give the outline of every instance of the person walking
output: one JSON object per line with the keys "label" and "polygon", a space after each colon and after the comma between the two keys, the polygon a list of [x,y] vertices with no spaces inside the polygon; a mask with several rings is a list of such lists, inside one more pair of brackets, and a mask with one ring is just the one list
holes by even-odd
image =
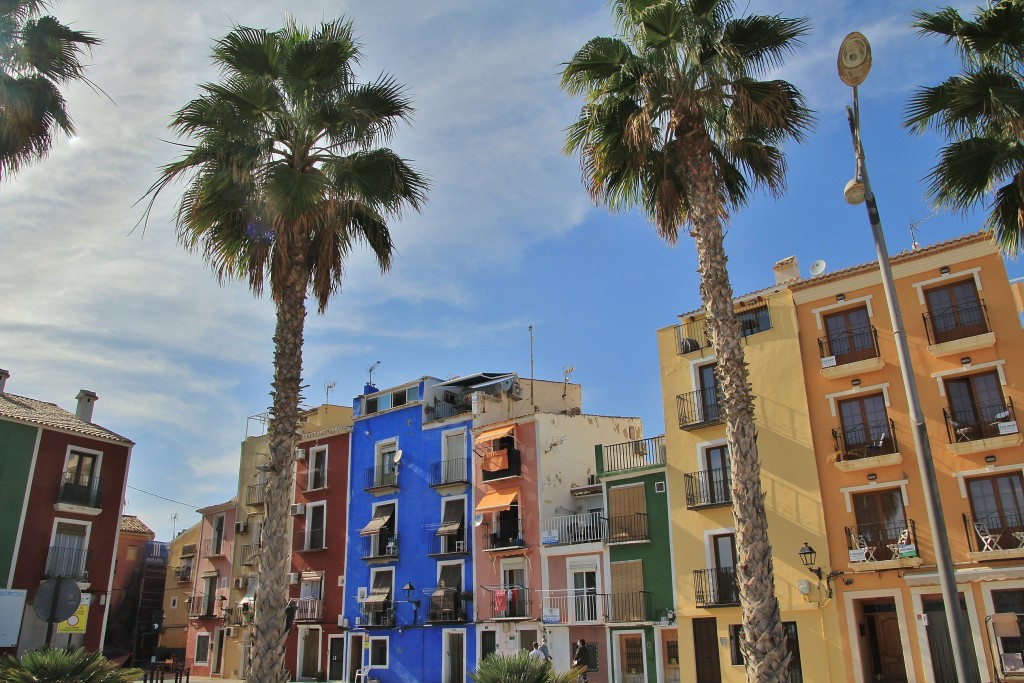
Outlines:
{"label": "person walking", "polygon": [[577,672],[576,683],[587,683],[587,673],[589,666],[589,660],[588,651],[585,640],[581,638],[577,643],[574,651],[572,663],[573,667]]}
{"label": "person walking", "polygon": [[530,660],[547,661],[543,652],[539,647],[539,645],[535,640],[532,644],[532,649],[529,655]]}

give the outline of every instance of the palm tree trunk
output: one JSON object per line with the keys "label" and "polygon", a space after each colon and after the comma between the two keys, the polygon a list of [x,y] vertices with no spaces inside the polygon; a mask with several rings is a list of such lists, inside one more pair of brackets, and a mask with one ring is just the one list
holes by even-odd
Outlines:
{"label": "palm tree trunk", "polygon": [[786,637],[774,588],[774,574],[760,474],[752,398],[744,355],[740,326],[733,304],[733,292],[728,276],[721,217],[710,159],[710,142],[700,136],[689,136],[698,138],[682,164],[683,176],[691,180],[692,200],[689,218],[693,227],[701,284],[700,289],[716,359],[716,373],[721,392],[720,402],[725,418],[731,473],[733,512],[737,553],[736,579],[739,587],[743,626],[741,643],[748,683],[789,683]]}
{"label": "palm tree trunk", "polygon": [[274,339],[275,349],[274,362],[273,403],[270,424],[270,460],[273,470],[269,473],[265,502],[266,516],[262,533],[263,548],[260,557],[260,580],[258,604],[254,620],[255,627],[254,660],[251,681],[255,683],[281,683],[289,680],[286,664],[286,609],[289,597],[288,575],[290,568],[289,506],[292,500],[294,454],[299,432],[299,406],[301,398],[302,349],[306,308],[306,289],[309,278],[308,268],[302,266],[302,254],[288,262],[297,264],[288,274],[289,280],[276,304],[277,320]]}

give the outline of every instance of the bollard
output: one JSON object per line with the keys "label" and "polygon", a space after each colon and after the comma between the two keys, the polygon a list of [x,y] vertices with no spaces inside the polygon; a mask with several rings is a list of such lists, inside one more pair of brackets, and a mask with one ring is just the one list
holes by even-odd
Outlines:
{"label": "bollard", "polygon": [[185,683],[189,683],[190,671],[189,667],[185,669],[184,677]]}

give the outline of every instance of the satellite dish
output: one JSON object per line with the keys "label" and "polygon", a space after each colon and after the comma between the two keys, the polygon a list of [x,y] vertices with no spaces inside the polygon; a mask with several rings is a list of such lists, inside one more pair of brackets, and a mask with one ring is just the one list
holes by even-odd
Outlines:
{"label": "satellite dish", "polygon": [[482,513],[478,513],[473,516],[472,521],[472,525],[475,527],[479,527],[483,523],[484,519],[484,515]]}
{"label": "satellite dish", "polygon": [[72,579],[58,577],[47,580],[38,590],[35,597],[34,610],[37,616],[42,620],[52,624],[65,621],[76,612],[81,603],[81,591],[76,581]]}
{"label": "satellite dish", "polygon": [[813,262],[810,267],[810,272],[811,276],[817,276],[821,274],[825,271],[826,266],[826,262],[820,259]]}
{"label": "satellite dish", "polygon": [[400,463],[401,460],[403,455],[403,451],[401,450],[397,450],[394,456],[394,458],[393,462],[396,464]]}

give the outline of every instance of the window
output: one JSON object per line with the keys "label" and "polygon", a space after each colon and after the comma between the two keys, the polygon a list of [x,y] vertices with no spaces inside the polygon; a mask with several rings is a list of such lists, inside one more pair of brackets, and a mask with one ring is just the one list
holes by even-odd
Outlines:
{"label": "window", "polygon": [[93,507],[99,507],[100,503],[99,471],[101,454],[75,449],[68,452],[65,469],[60,489],[59,502],[63,503]]}
{"label": "window", "polygon": [[611,621],[618,622],[630,622],[641,621],[645,619],[645,599],[642,561],[638,560],[627,561],[610,563],[612,592],[611,599]]}
{"label": "window", "polygon": [[195,648],[195,663],[205,665],[209,664],[210,637],[210,633],[201,633],[196,635]]}
{"label": "window", "polygon": [[225,515],[218,515],[212,519],[212,535],[210,547],[210,555],[218,555],[222,554],[222,548],[225,532]]}
{"label": "window", "polygon": [[462,563],[439,565],[439,572],[437,585],[431,595],[429,603],[429,618],[433,621],[451,621],[462,614],[461,601],[462,571]]}
{"label": "window", "polygon": [[836,366],[876,357],[878,353],[876,348],[874,331],[870,324],[866,305],[826,316],[824,320],[826,337],[822,340],[821,357],[835,356]]}
{"label": "window", "polygon": [[735,573],[736,555],[735,534],[731,533],[712,534],[709,539],[713,566],[710,578],[712,582],[709,586],[711,600],[712,604],[730,604],[739,602],[738,587]]}
{"label": "window", "polygon": [[176,609],[178,606],[178,596],[171,596],[170,601],[170,609]]}
{"label": "window", "polygon": [[929,343],[937,344],[986,333],[988,329],[983,303],[979,299],[974,278],[926,290],[925,295],[928,312],[926,319]]}
{"label": "window", "polygon": [[465,430],[445,432],[443,439],[443,450],[440,482],[445,483],[463,481],[467,480],[466,471],[467,454],[466,449],[466,434]]}
{"label": "window", "polygon": [[608,521],[609,525],[609,541],[616,542],[643,540],[647,538],[647,523],[645,489],[644,483],[610,487],[608,491],[608,496],[610,517]]}
{"label": "window", "polygon": [[594,621],[598,620],[597,609],[597,574],[596,567],[572,571],[573,584],[572,605],[573,616],[575,621]]}
{"label": "window", "polygon": [[698,422],[711,422],[719,419],[719,387],[716,374],[716,363],[711,363],[699,367],[698,371],[699,403],[701,412],[698,416]]}
{"label": "window", "polygon": [[974,523],[984,525],[984,531],[1000,536],[998,545],[1005,548],[1012,548],[1019,545],[1011,534],[1024,531],[1024,478],[1020,471],[988,477],[973,478],[966,481]]}
{"label": "window", "polygon": [[397,555],[397,537],[395,533],[396,525],[396,504],[392,502],[375,505],[373,516],[369,523],[360,530],[360,535],[366,537],[364,552],[364,557],[380,557],[392,555]]}
{"label": "window", "polygon": [[88,572],[87,563],[89,554],[88,547],[89,525],[68,520],[57,520],[53,533],[51,545],[48,556],[46,574],[50,577],[66,577],[83,582],[88,581]]}
{"label": "window", "polygon": [[838,402],[841,425],[840,431],[833,434],[837,440],[841,439],[836,445],[845,460],[876,456],[895,452],[895,448],[883,395],[880,393],[846,400]]}
{"label": "window", "polygon": [[139,552],[139,547],[132,545],[126,548],[126,561],[137,561]]}
{"label": "window", "polygon": [[369,663],[371,667],[384,668],[388,668],[388,638],[384,637],[370,637],[370,658]]}
{"label": "window", "polygon": [[771,328],[771,322],[767,304],[765,303],[735,312],[741,327],[741,336],[745,337],[765,331]]}
{"label": "window", "polygon": [[398,441],[393,439],[377,443],[376,447],[374,468],[371,487],[388,487],[397,485],[397,469],[395,461],[398,450]]}
{"label": "window", "polygon": [[674,666],[679,665],[678,640],[668,640],[665,644],[665,653],[667,665]]}
{"label": "window", "polygon": [[734,666],[742,666],[745,660],[742,652],[741,643],[743,636],[743,626],[739,624],[734,624],[729,626],[730,656],[730,663]]}
{"label": "window", "polygon": [[[1018,615],[1024,614],[1024,590],[1016,589],[993,590],[991,594],[995,613],[1014,613]],[[1017,637],[1000,637],[1001,645],[1001,651],[1005,653],[1024,653],[1024,639]]]}
{"label": "window", "polygon": [[855,547],[869,547],[875,560],[895,559],[900,555],[899,546],[911,543],[910,533],[905,516],[901,489],[889,489],[877,492],[853,494],[853,505],[857,521]]}
{"label": "window", "polygon": [[525,561],[521,559],[502,561],[501,568],[502,585],[499,590],[492,594],[494,617],[525,617],[529,615],[529,594]]}
{"label": "window", "polygon": [[312,504],[307,504],[305,518],[305,550],[321,550],[325,548],[325,517],[326,503],[316,503]]}
{"label": "window", "polygon": [[482,457],[481,471],[483,481],[488,481],[521,475],[521,465],[520,452],[516,447],[515,429],[514,424],[481,432],[475,441],[477,451]]}
{"label": "window", "polygon": [[394,407],[398,407],[419,400],[419,393],[418,386],[415,386],[389,393],[378,393],[364,398],[365,415],[388,410]]}
{"label": "window", "polygon": [[443,500],[443,508],[442,521],[436,532],[439,543],[439,553],[447,553],[466,552],[465,513],[465,498]]}
{"label": "window", "polygon": [[394,589],[394,570],[390,568],[371,570],[371,587],[369,595],[363,600],[362,607],[364,613],[367,617],[369,625],[376,626],[387,626],[393,623],[392,597]]}
{"label": "window", "polygon": [[700,500],[710,503],[723,503],[731,500],[730,468],[727,444],[723,444],[704,449],[701,454],[703,470],[703,479]]}
{"label": "window", "polygon": [[957,442],[1000,436],[1008,429],[1013,429],[1012,433],[1017,433],[1010,411],[1003,396],[1000,381],[997,373],[992,371],[944,381],[949,403],[949,414],[952,424],[952,437]]}
{"label": "window", "polygon": [[323,596],[323,588],[322,590],[323,581],[322,576],[309,576],[304,572],[300,587],[300,600],[310,601],[311,600],[320,600]]}
{"label": "window", "polygon": [[328,454],[327,448],[323,447],[314,450],[310,453],[308,463],[308,490],[317,489],[327,487],[327,476]]}

